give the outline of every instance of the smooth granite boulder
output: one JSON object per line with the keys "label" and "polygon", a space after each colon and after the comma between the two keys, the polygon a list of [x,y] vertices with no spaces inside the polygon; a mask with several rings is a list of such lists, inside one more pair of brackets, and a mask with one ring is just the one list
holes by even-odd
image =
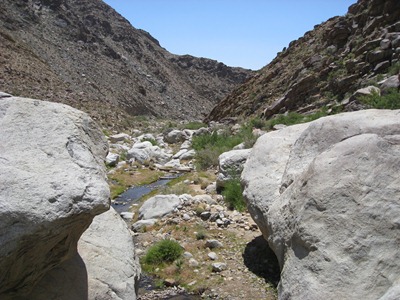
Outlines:
{"label": "smooth granite boulder", "polygon": [[244,195],[251,213],[277,257],[281,267],[281,279],[278,289],[279,299],[399,299],[400,257],[400,111],[378,110],[367,110],[326,117],[307,124],[290,126],[279,131],[268,133],[258,139],[242,172],[242,182],[245,188]]}
{"label": "smooth granite boulder", "polygon": [[36,283],[50,270],[76,255],[78,239],[90,224],[94,216],[107,210],[109,206],[109,189],[106,179],[104,162],[108,149],[107,143],[101,131],[90,117],[84,113],[65,105],[16,97],[2,97],[0,101],[0,281],[0,299],[28,294]]}

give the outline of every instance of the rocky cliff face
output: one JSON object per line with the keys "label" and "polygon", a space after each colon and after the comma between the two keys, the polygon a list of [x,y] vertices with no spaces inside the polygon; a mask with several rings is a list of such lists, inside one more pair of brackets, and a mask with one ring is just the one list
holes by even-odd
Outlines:
{"label": "rocky cliff face", "polygon": [[60,101],[86,111],[105,124],[123,123],[127,116],[145,114],[179,119],[202,118],[220,100],[252,74],[249,70],[233,68],[209,59],[173,55],[161,47],[157,40],[144,31],[133,28],[129,22],[100,0],[89,1],[65,0],[50,1],[16,0],[4,0],[0,5],[0,89],[17,96],[26,96],[53,101]]}
{"label": "rocky cliff face", "polygon": [[257,75],[243,85],[237,88],[214,108],[206,120],[220,120],[226,117],[247,116],[254,115],[268,118],[275,114],[290,111],[297,111],[303,113],[311,112],[327,105],[336,104],[350,95],[359,88],[375,83],[387,73],[392,74],[398,72],[400,53],[400,2],[396,0],[381,1],[377,0],[359,0],[356,4],[352,5],[345,16],[333,18],[317,26],[302,37],[290,43],[288,48],[283,49],[272,62],[259,71]]}

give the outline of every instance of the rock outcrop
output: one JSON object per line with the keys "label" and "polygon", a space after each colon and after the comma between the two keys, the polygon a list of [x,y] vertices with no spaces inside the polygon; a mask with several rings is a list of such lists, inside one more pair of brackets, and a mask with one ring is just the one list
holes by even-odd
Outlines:
{"label": "rock outcrop", "polygon": [[104,160],[109,149],[102,133],[90,117],[84,113],[65,105],[24,98],[13,97],[2,94],[0,101],[0,281],[0,299],[27,295],[35,284],[50,270],[76,255],[77,241],[91,223],[94,216],[107,210],[109,206],[109,190],[106,180]]}
{"label": "rock outcrop", "polygon": [[306,32],[304,36],[292,42],[280,52],[276,56],[274,60],[259,71],[256,75],[241,86],[237,87],[231,94],[216,105],[205,121],[220,120],[226,118],[256,116],[267,118],[290,111],[296,111],[300,113],[310,113],[320,110],[325,107],[339,106],[344,111],[358,110],[366,107],[359,107],[340,105],[341,101],[347,99],[354,91],[372,84],[377,84],[382,78],[397,74],[400,64],[400,2],[396,0],[379,1],[375,0],[359,0],[356,4],[352,5],[345,16],[334,17],[321,24],[315,26],[313,30]]}
{"label": "rock outcrop", "polygon": [[266,134],[258,139],[242,173],[242,180],[245,189],[244,194],[250,212],[277,256],[282,271],[279,292],[279,299],[399,299],[400,250],[398,246],[400,242],[400,188],[400,111],[379,110],[367,110],[328,117],[306,124],[292,126]]}

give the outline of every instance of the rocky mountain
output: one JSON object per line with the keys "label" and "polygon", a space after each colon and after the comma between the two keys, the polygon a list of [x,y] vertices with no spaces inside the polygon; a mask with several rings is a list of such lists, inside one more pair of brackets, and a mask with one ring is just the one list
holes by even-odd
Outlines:
{"label": "rocky mountain", "polygon": [[[261,69],[257,75],[241,86],[237,88],[214,108],[206,120],[220,120],[227,117],[248,116],[262,116],[269,118],[275,114],[290,111],[305,113],[317,110],[327,105],[336,105],[349,96],[353,91],[368,85],[375,84],[387,75],[392,75],[398,72],[400,68],[400,2],[396,0],[359,0],[356,4],[352,5],[345,16],[334,17],[319,25],[297,40],[291,42],[288,47],[283,49],[270,64]],[[356,109],[350,106],[347,110]]]}
{"label": "rocky mountain", "polygon": [[132,27],[130,23],[105,3],[100,0],[5,0],[0,3],[0,90],[15,95],[65,103],[85,111],[105,125],[127,124],[130,115],[148,115],[180,119],[203,118],[218,101],[224,97],[237,85],[245,81],[254,72],[239,68],[232,68],[210,59],[173,55],[160,46],[159,42],[146,32]]}

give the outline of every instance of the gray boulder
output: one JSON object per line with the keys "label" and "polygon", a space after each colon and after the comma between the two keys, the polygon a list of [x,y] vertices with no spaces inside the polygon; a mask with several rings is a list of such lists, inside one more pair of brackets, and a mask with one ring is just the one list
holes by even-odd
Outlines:
{"label": "gray boulder", "polygon": [[127,159],[136,161],[142,164],[150,159],[150,154],[145,150],[147,149],[133,148],[127,152]]}
{"label": "gray boulder", "polygon": [[149,226],[153,226],[157,221],[157,219],[148,219],[144,220],[140,220],[131,225],[131,229],[135,232],[139,232],[145,228],[145,227]]}
{"label": "gray boulder", "polygon": [[112,153],[111,152],[107,154],[106,161],[107,165],[112,166],[112,167],[117,165],[120,157],[118,154]]}
{"label": "gray boulder", "polygon": [[173,130],[164,135],[164,141],[168,143],[173,144],[181,142],[183,142],[188,139],[189,139],[190,135],[185,131],[177,130]]}
{"label": "gray boulder", "polygon": [[194,158],[196,154],[196,151],[193,149],[190,150],[182,154],[179,158],[181,160],[190,160]]}
{"label": "gray boulder", "polygon": [[375,92],[376,94],[377,92],[380,96],[380,90],[378,87],[372,86],[367,86],[369,87],[362,88],[354,92],[352,96],[350,97],[350,101],[352,101],[356,100],[360,97],[370,95]]}
{"label": "gray boulder", "polygon": [[398,75],[394,75],[380,82],[379,81],[379,85],[383,93],[389,90],[390,89],[394,88],[398,88],[400,85],[399,78],[398,80]]}
{"label": "gray boulder", "polygon": [[79,254],[47,273],[28,298],[32,300],[39,300],[43,299],[52,300],[87,299],[92,300],[135,300],[137,295],[136,288],[140,274],[140,266],[135,255],[134,246],[131,235],[126,224],[118,215],[112,207],[107,212],[95,217],[91,225],[84,233],[79,241],[78,246]]}
{"label": "gray boulder", "polygon": [[176,195],[157,195],[144,202],[143,206],[139,210],[139,219],[142,220],[153,219],[157,219],[169,214],[175,210],[181,203],[180,198]]}
{"label": "gray boulder", "polygon": [[118,134],[116,134],[109,137],[110,142],[113,143],[121,142],[127,140],[129,140],[131,138],[128,134],[122,133]]}
{"label": "gray boulder", "polygon": [[398,246],[400,242],[400,188],[400,111],[376,110],[366,110],[323,118],[307,124],[292,126],[266,134],[258,140],[243,170],[242,179],[245,188],[244,193],[251,214],[276,254],[282,270],[278,291],[280,299],[392,299],[400,297],[398,285],[400,277],[400,251]]}
{"label": "gray boulder", "polygon": [[101,131],[89,116],[84,113],[65,105],[16,97],[7,97],[0,100],[0,271],[0,299],[29,294],[32,287],[51,269],[76,255],[76,245],[81,235],[91,222],[94,216],[107,210],[109,206],[109,190],[106,180],[104,160],[108,150],[107,143]]}
{"label": "gray boulder", "polygon": [[217,189],[224,187],[225,183],[230,180],[234,178],[239,178],[241,173],[243,169],[243,166],[247,159],[252,149],[243,149],[241,150],[233,150],[223,153],[219,157],[219,172],[217,178],[216,185],[217,183]]}
{"label": "gray boulder", "polygon": [[145,161],[150,160],[155,161],[153,162],[163,163],[167,162],[171,157],[171,155],[167,153],[158,146],[154,146],[149,142],[148,141],[144,141],[144,142],[134,144],[132,148],[128,151],[127,156],[128,159],[133,159],[143,164]]}

